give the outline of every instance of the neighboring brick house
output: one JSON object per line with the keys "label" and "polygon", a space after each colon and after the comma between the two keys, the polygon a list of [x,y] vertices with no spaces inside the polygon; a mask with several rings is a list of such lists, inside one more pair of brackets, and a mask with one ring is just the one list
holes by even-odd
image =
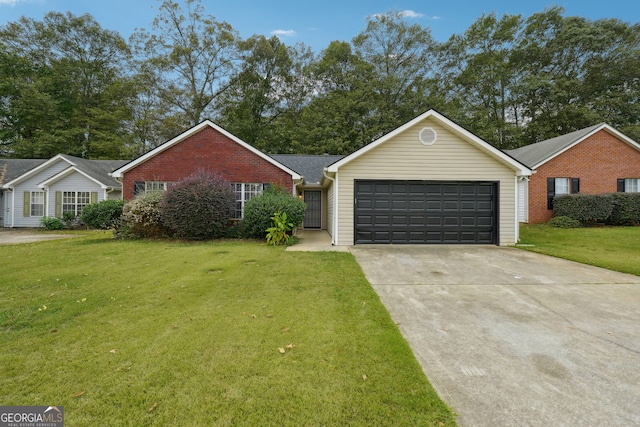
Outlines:
{"label": "neighboring brick house", "polygon": [[607,124],[599,124],[584,129],[509,151],[507,153],[537,172],[529,178],[528,185],[526,179],[520,182],[520,221],[532,223],[546,222],[553,217],[553,199],[555,195],[576,193],[595,194],[611,193],[620,191],[635,192],[640,191],[640,145]]}
{"label": "neighboring brick house", "polygon": [[118,169],[110,175],[122,182],[124,200],[129,200],[141,192],[166,189],[167,185],[185,178],[198,170],[202,170],[219,174],[226,180],[232,184],[236,193],[236,217],[241,218],[245,201],[262,192],[265,187],[271,184],[278,184],[294,192],[301,179],[300,175],[211,122],[207,120],[186,131]]}

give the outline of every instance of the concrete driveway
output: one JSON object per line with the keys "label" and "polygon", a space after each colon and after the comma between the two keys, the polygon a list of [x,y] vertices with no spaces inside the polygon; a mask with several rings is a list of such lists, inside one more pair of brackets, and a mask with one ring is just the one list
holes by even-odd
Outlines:
{"label": "concrete driveway", "polygon": [[627,275],[511,248],[491,246],[354,246],[351,250],[371,283],[411,346],[425,373],[441,397],[458,415],[458,423],[463,426],[623,426],[640,425],[640,276]]}
{"label": "concrete driveway", "polygon": [[1,228],[0,226],[0,245],[5,245],[36,242],[41,241],[75,237],[74,235],[68,234],[53,234],[42,231],[30,229],[21,229],[19,230],[15,229]]}

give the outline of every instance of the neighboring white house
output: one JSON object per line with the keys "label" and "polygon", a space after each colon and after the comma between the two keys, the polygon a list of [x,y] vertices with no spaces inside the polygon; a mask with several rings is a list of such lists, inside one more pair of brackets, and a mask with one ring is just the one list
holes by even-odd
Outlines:
{"label": "neighboring white house", "polygon": [[97,202],[108,199],[122,199],[122,185],[108,174],[124,164],[125,160],[89,160],[67,155],[60,154],[48,160],[18,159],[0,160],[0,206],[2,214],[2,226],[7,227],[39,227],[42,216],[61,217],[68,212],[78,215],[86,204]]}

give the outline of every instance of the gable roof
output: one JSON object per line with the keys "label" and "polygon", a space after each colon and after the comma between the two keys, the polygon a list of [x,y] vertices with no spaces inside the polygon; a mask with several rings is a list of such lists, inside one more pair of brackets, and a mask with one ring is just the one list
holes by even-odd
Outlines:
{"label": "gable roof", "polygon": [[376,140],[362,148],[334,163],[327,168],[328,172],[338,172],[339,168],[352,161],[367,152],[381,145],[422,121],[428,118],[432,119],[439,124],[498,161],[506,165],[515,171],[517,176],[527,176],[533,174],[532,170],[522,163],[473,134],[434,110],[429,110],[389,133]]}
{"label": "gable roof", "polygon": [[128,163],[128,160],[89,160],[73,156],[65,155],[61,156],[71,161],[73,170],[74,169],[104,186],[109,187],[120,187],[121,183],[111,176],[110,173]]}
{"label": "gable roof", "polygon": [[277,155],[271,155],[272,158],[300,174],[304,179],[305,184],[320,184],[323,179],[323,169],[344,157],[343,155],[309,155],[287,154],[279,154]]}
{"label": "gable roof", "polygon": [[151,158],[161,153],[167,149],[179,143],[209,126],[249,151],[291,175],[294,180],[302,178],[299,174],[252,146],[215,124],[209,120],[205,120],[199,124],[189,129],[170,140],[162,144],[141,156],[113,171],[110,175],[115,178],[121,178],[125,172],[132,169]]}
{"label": "gable roof", "polygon": [[535,143],[512,150],[507,150],[508,154],[534,169],[554,158],[601,130],[604,130],[613,135],[624,142],[640,151],[640,145],[620,132],[605,123],[601,123],[563,135]]}
{"label": "gable roof", "polygon": [[0,159],[0,187],[5,183],[10,182],[34,168],[47,161],[44,159]]}
{"label": "gable roof", "polygon": [[[19,174],[13,173],[14,176],[9,180],[5,179],[2,188],[9,188],[30,177],[44,170],[53,164],[59,161],[64,161],[70,166],[62,172],[55,175],[58,177],[64,176],[71,170],[75,170],[103,186],[104,187],[121,187],[120,183],[109,175],[108,173],[128,162],[124,160],[90,160],[68,155],[58,154],[50,159],[44,160],[29,159],[24,162],[15,162],[20,165]],[[45,182],[49,181],[53,177],[49,177]]]}

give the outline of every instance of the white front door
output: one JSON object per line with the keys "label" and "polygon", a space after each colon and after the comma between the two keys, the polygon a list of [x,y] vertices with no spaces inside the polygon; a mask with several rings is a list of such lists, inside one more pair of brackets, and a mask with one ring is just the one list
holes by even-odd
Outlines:
{"label": "white front door", "polygon": [[4,194],[4,210],[5,208],[4,217],[4,227],[12,227],[12,216],[13,196],[13,192],[6,191]]}

